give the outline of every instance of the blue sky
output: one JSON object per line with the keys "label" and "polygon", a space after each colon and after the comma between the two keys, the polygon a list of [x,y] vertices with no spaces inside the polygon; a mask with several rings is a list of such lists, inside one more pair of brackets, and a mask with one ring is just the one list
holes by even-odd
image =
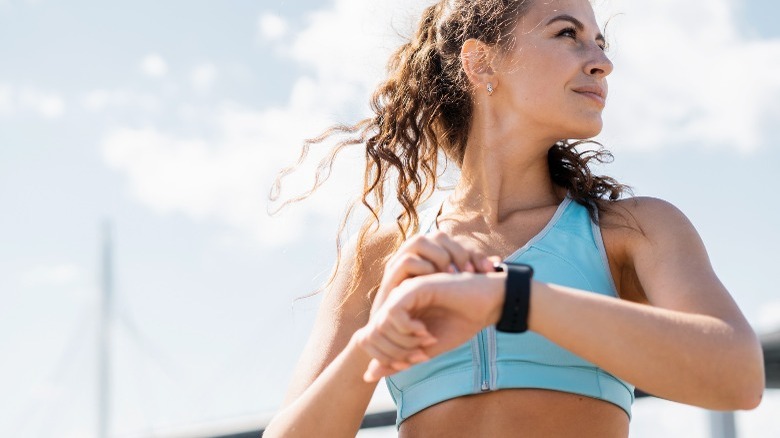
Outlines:
{"label": "blue sky", "polygon": [[[0,297],[4,303],[0,325],[0,346],[6,353],[0,375],[1,436],[92,436],[95,428],[95,360],[100,225],[111,220],[115,245],[117,297],[114,336],[113,432],[117,436],[134,436],[218,421],[251,423],[278,406],[316,311],[319,298],[291,301],[313,290],[325,278],[333,260],[335,231],[348,195],[359,187],[359,153],[347,153],[320,194],[269,219],[264,201],[276,171],[297,159],[301,142],[336,121],[353,121],[367,112],[367,97],[379,78],[388,52],[400,42],[391,26],[406,34],[423,5],[411,0],[389,2],[349,0],[285,2],[141,1],[112,4],[84,0],[67,2],[0,0],[0,131]],[[642,5],[614,0],[597,2],[600,17],[613,17],[608,33],[614,65],[602,139],[615,155],[615,162],[599,170],[635,187],[636,194],[666,198],[688,215],[704,239],[716,271],[758,332],[780,327],[780,300],[772,276],[778,261],[780,210],[774,201],[780,113],[780,32],[771,17],[780,16],[780,4],[768,1],[694,0],[684,3],[662,0]],[[654,436],[661,427],[671,436],[703,436],[706,426],[705,411],[668,402],[638,401],[631,436]],[[738,414],[740,430],[749,436],[776,436],[780,431],[770,414],[780,403],[773,391],[756,411]],[[284,184],[286,195],[301,192],[312,182],[310,164]]]}

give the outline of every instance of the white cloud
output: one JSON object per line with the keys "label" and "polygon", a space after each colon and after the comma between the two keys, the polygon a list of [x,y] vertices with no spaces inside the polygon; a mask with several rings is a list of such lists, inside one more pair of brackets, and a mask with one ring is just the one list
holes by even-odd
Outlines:
{"label": "white cloud", "polygon": [[165,76],[168,70],[167,64],[165,60],[158,54],[148,54],[142,61],[140,67],[143,73],[149,76],[154,77],[160,77]]}
{"label": "white cloud", "polygon": [[261,41],[270,41],[282,38],[288,32],[288,23],[281,17],[271,13],[265,13],[259,17],[258,24],[258,36]]}
{"label": "white cloud", "polygon": [[204,64],[197,67],[191,72],[190,80],[193,87],[196,91],[204,92],[210,90],[211,87],[217,75],[217,70],[214,65],[209,63],[210,64]]}
{"label": "white cloud", "polygon": [[46,119],[57,119],[63,116],[67,106],[64,98],[58,93],[31,87],[18,88],[10,84],[4,84],[0,83],[0,115],[11,115],[26,112],[30,112]]}
{"label": "white cloud", "polygon": [[[294,37],[286,55],[314,69],[315,75],[299,77],[290,93],[288,103],[282,107],[258,111],[225,103],[214,108],[183,106],[179,114],[189,122],[212,128],[214,134],[207,138],[191,138],[153,128],[114,130],[103,141],[104,156],[109,165],[127,174],[132,193],[142,202],[162,213],[181,212],[199,219],[215,219],[247,231],[265,245],[280,245],[295,239],[302,227],[320,224],[328,234],[334,232],[341,209],[333,208],[357,193],[362,185],[362,154],[341,154],[333,179],[303,205],[290,207],[274,219],[266,215],[266,201],[271,182],[279,170],[297,160],[304,139],[315,136],[336,121],[333,116],[338,110],[366,114],[368,98],[394,45],[390,40],[397,39],[389,23],[409,21],[407,4],[422,8],[411,0],[393,6],[348,0],[337,2],[335,11],[314,14],[310,26]],[[314,147],[306,166],[283,182],[283,198],[304,192],[313,181],[314,167],[330,146]],[[341,50],[331,50],[337,41]]]}
{"label": "white cloud", "polygon": [[148,93],[140,93],[128,90],[112,90],[96,89],[88,92],[82,96],[81,101],[82,106],[91,111],[103,111],[112,108],[135,108],[150,112],[158,111],[162,104],[159,98],[155,95]]}
{"label": "white cloud", "polygon": [[359,87],[347,95],[352,105],[364,107],[372,90],[382,78],[387,60],[391,53],[403,40],[395,33],[411,34],[412,24],[416,21],[427,2],[419,2],[408,0],[389,2],[350,0],[337,0],[331,9],[319,11],[311,15],[309,25],[296,35],[288,55],[300,63],[314,69],[326,88],[335,88],[334,95],[340,95],[349,88]]}
{"label": "white cloud", "polygon": [[18,103],[21,108],[30,110],[47,119],[53,119],[61,117],[64,113],[65,109],[65,100],[57,93],[46,92],[32,88],[23,88],[18,93]]}
{"label": "white cloud", "polygon": [[82,272],[80,268],[72,264],[65,263],[63,264],[37,266],[26,271],[21,274],[21,284],[28,287],[47,286],[61,286],[70,284],[80,279]]}
{"label": "white cloud", "polygon": [[758,40],[741,33],[734,3],[729,0],[695,0],[684,2],[661,0],[649,3],[614,0],[601,5],[600,11],[604,17],[612,17],[608,31],[611,35],[615,70],[610,77],[610,97],[605,114],[605,130],[603,136],[607,144],[643,148],[677,147],[681,145],[724,146],[749,151],[769,142],[768,125],[772,113],[778,115],[776,102],[780,97],[780,82],[776,73],[780,68],[780,40]]}
{"label": "white cloud", "polygon": [[[333,219],[338,212],[325,207],[335,199],[344,199],[343,194],[356,182],[344,183],[343,178],[337,177],[323,188],[322,193],[312,198],[306,209],[293,208],[272,219],[266,215],[266,201],[272,180],[281,168],[294,162],[304,138],[318,133],[332,121],[312,108],[301,108],[307,100],[293,98],[291,102],[292,109],[259,111],[224,103],[212,111],[186,112],[213,133],[207,139],[187,137],[152,128],[136,129],[125,128],[112,131],[103,141],[104,156],[109,165],[127,174],[133,195],[160,213],[182,212],[199,220],[209,219],[217,220],[247,232],[265,245],[280,245],[293,240],[313,217]],[[313,171],[310,166],[297,175],[307,181],[293,179],[285,182],[285,192],[300,193],[309,187]],[[306,88],[294,95],[309,95],[311,86],[302,81],[298,88]]]}

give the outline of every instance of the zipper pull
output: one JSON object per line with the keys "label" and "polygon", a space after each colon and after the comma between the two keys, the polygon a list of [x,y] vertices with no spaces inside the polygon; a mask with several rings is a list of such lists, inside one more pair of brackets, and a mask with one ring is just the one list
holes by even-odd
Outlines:
{"label": "zipper pull", "polygon": [[489,385],[488,381],[483,381],[482,383],[481,390],[484,391],[488,391],[489,389]]}

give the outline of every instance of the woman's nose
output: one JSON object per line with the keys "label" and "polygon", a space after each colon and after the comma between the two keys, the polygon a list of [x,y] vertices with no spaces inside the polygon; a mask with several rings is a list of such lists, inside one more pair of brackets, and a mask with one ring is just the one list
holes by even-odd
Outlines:
{"label": "woman's nose", "polygon": [[591,75],[595,75],[603,77],[609,75],[613,70],[613,65],[602,48],[594,43],[592,49],[587,52],[591,56],[591,60],[586,64],[585,73]]}

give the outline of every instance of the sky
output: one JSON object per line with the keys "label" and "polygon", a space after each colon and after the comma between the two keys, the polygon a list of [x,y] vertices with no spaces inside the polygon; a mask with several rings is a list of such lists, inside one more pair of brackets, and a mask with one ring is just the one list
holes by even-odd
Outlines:
{"label": "sky", "polygon": [[[321,298],[297,299],[313,291],[327,276],[334,259],[336,227],[348,201],[360,186],[360,150],[347,151],[316,195],[269,218],[267,197],[276,172],[297,160],[302,143],[336,122],[353,122],[368,114],[368,97],[380,78],[389,53],[409,34],[425,2],[364,0],[244,1],[169,0],[110,3],[87,0],[0,0],[0,97],[0,351],[5,352],[0,367],[0,437],[96,436],[96,387],[100,253],[103,224],[109,224],[113,248],[115,296],[112,325],[111,435],[119,437],[162,435],[184,430],[257,424],[278,408]],[[595,3],[600,21],[605,22],[614,69],[600,141],[615,154],[614,162],[597,170],[632,186],[636,195],[664,198],[683,210],[701,234],[718,275],[758,334],[780,328],[780,300],[773,277],[778,261],[780,210],[774,198],[780,151],[774,143],[780,132],[780,33],[773,17],[780,16],[780,3],[768,1],[703,0],[638,2],[599,0]],[[630,436],[707,437],[707,411],[658,399],[636,401]],[[759,409],[737,413],[737,428],[744,437],[779,436],[780,394],[768,390]],[[329,147],[312,149],[312,158],[283,184],[283,197],[302,193],[312,184],[317,160]],[[381,386],[372,409],[387,407],[388,399]],[[365,432],[367,436],[393,436],[392,430]]]}

